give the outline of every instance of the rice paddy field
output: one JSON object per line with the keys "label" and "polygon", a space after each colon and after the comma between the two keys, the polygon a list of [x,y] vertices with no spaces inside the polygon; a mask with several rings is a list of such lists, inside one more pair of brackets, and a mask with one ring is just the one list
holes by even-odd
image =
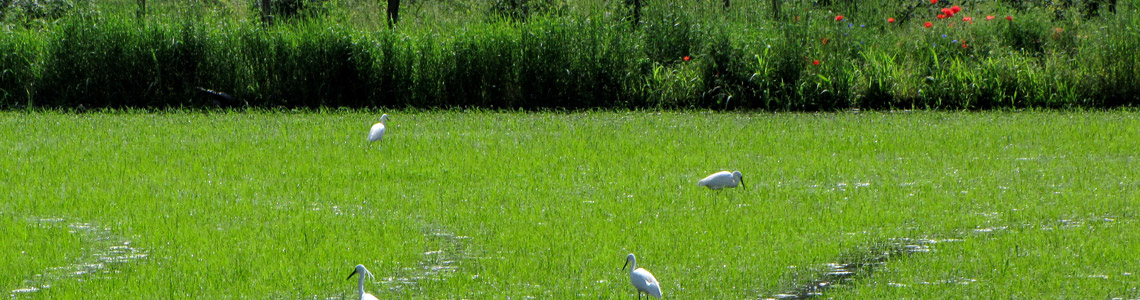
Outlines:
{"label": "rice paddy field", "polygon": [[[636,295],[621,264],[630,252],[659,279],[666,299],[836,298],[1140,299],[1140,164],[1136,156],[1140,119],[1134,111],[736,113],[629,111],[537,112],[390,110],[389,130],[382,143],[368,143],[364,136],[380,112],[361,110],[200,111],[0,112],[0,286],[10,299],[352,299],[357,279],[345,280],[356,264],[365,264],[375,276],[364,288],[382,299],[629,299]],[[742,170],[745,187],[714,192],[696,185],[697,180],[719,170]]]}

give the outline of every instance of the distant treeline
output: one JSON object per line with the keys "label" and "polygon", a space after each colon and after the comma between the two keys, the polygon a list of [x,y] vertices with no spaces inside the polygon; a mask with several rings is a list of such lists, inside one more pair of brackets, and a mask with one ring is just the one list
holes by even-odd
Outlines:
{"label": "distant treeline", "polygon": [[790,11],[770,16],[758,11],[756,23],[708,22],[668,3],[646,6],[635,27],[624,14],[586,16],[544,15],[471,24],[455,30],[359,30],[321,17],[266,26],[255,21],[205,22],[140,22],[134,19],[85,15],[63,18],[37,29],[8,29],[0,35],[0,108],[141,107],[462,107],[542,109],[613,108],[710,108],[714,109],[811,110],[919,108],[952,109],[1103,107],[1136,106],[1140,101],[1140,23],[1114,1],[1112,14],[1056,16],[1042,9],[1019,10],[981,6],[968,14],[937,17],[940,9],[951,5],[907,6],[892,10],[860,9],[848,16],[821,9]]}

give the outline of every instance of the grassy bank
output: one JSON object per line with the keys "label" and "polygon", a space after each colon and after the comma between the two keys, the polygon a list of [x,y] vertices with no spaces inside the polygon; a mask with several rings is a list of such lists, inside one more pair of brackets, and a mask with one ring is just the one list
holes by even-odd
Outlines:
{"label": "grassy bank", "polygon": [[[371,2],[324,1],[306,17],[279,17],[273,26],[262,26],[256,9],[239,0],[189,4],[151,3],[146,17],[137,18],[135,1],[110,1],[78,6],[56,19],[32,19],[8,13],[0,38],[0,107],[210,107],[214,106],[321,107],[648,108],[699,108],[783,110],[832,110],[854,108],[937,108],[954,109],[1102,107],[1134,106],[1140,98],[1140,37],[1135,0],[1120,0],[1110,10],[1105,1],[1077,1],[1068,5],[1013,1],[902,1],[865,2],[861,6],[837,0],[828,5],[788,0],[776,11],[768,1],[735,1],[728,9],[720,2],[653,2],[643,8],[635,30],[628,7],[615,2],[547,3],[520,18],[497,2],[418,2],[409,4],[397,30],[390,30],[381,22],[382,8]],[[218,102],[198,91],[197,86],[225,92],[237,98]],[[940,19],[941,10],[959,6],[959,13]]]}
{"label": "grassy bank", "polygon": [[[885,261],[871,277],[863,276],[825,293],[836,297],[1135,298],[1140,264],[1135,258],[1139,225],[1137,159],[1132,156],[1138,119],[1129,112],[1049,113],[742,114],[614,112],[571,113],[393,112],[383,146],[365,142],[365,132],[378,114],[357,112],[293,113],[7,113],[0,114],[0,179],[6,187],[0,209],[0,286],[7,291],[40,286],[39,292],[11,292],[16,298],[348,298],[356,282],[344,280],[354,264],[365,263],[378,278],[365,287],[382,298],[420,299],[581,298],[625,299],[632,296],[627,274],[617,270],[630,251],[661,280],[668,298],[750,298],[788,292],[820,278],[827,263],[859,261],[878,254],[882,246],[901,243],[926,249]],[[717,193],[696,186],[697,179],[724,168],[744,171],[747,187]],[[77,275],[73,270],[94,264],[103,266]]]}

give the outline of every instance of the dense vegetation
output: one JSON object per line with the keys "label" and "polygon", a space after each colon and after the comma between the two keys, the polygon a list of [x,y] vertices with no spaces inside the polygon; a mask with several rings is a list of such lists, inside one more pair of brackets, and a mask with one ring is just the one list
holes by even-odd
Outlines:
{"label": "dense vegetation", "polygon": [[[137,1],[1,1],[0,66],[0,108],[59,107],[211,107],[217,105],[267,107],[412,107],[559,108],[685,108],[802,110],[943,108],[948,109],[1115,107],[1140,105],[1140,22],[1135,17],[1140,0],[999,1],[893,0],[863,1],[733,1],[727,8],[724,1],[643,1],[636,24],[628,1],[405,1],[400,24],[392,30],[385,23],[383,1],[276,0],[272,25],[262,23],[255,0],[152,2],[143,10]],[[198,87],[229,93],[234,100],[207,97]]]}

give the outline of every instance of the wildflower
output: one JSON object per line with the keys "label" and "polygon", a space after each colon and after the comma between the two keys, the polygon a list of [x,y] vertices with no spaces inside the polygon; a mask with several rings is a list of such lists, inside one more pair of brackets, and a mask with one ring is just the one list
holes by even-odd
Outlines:
{"label": "wildflower", "polygon": [[689,56],[684,56],[683,59],[683,61],[690,61],[691,57]]}
{"label": "wildflower", "polygon": [[989,20],[993,20],[995,17],[991,15],[988,15],[986,18],[987,22]]}
{"label": "wildflower", "polygon": [[887,19],[888,23],[894,23],[895,21],[895,19],[893,18],[889,18]]}
{"label": "wildflower", "polygon": [[958,40],[952,40],[952,43],[956,43],[954,44],[958,43]]}
{"label": "wildflower", "polygon": [[841,15],[837,15],[835,18],[835,21],[841,21],[845,18]]}
{"label": "wildflower", "polygon": [[813,65],[819,65],[820,63],[820,61],[818,60],[813,60]]}
{"label": "wildflower", "polygon": [[821,44],[826,45],[828,44],[829,40],[829,38],[824,38],[821,40]]}
{"label": "wildflower", "polygon": [[945,38],[947,38],[947,36],[948,35],[944,34],[940,37]]}
{"label": "wildflower", "polygon": [[930,22],[925,22],[924,27],[928,28],[932,27],[932,23]]}
{"label": "wildflower", "polygon": [[962,48],[967,48],[968,47],[966,43],[963,43],[962,46]]}
{"label": "wildflower", "polygon": [[946,17],[946,15],[944,14],[941,14],[937,15],[937,18],[940,19],[945,19]]}
{"label": "wildflower", "polygon": [[961,20],[968,22],[972,22],[972,18],[970,17],[963,17],[963,19]]}
{"label": "wildflower", "polygon": [[1012,16],[1008,16],[1005,18],[1009,21],[1012,21],[1013,20]]}
{"label": "wildflower", "polygon": [[937,4],[938,0],[930,0],[930,3],[933,4]]}
{"label": "wildflower", "polygon": [[954,5],[949,9],[955,13],[957,13],[961,11],[961,9],[958,5]]}

